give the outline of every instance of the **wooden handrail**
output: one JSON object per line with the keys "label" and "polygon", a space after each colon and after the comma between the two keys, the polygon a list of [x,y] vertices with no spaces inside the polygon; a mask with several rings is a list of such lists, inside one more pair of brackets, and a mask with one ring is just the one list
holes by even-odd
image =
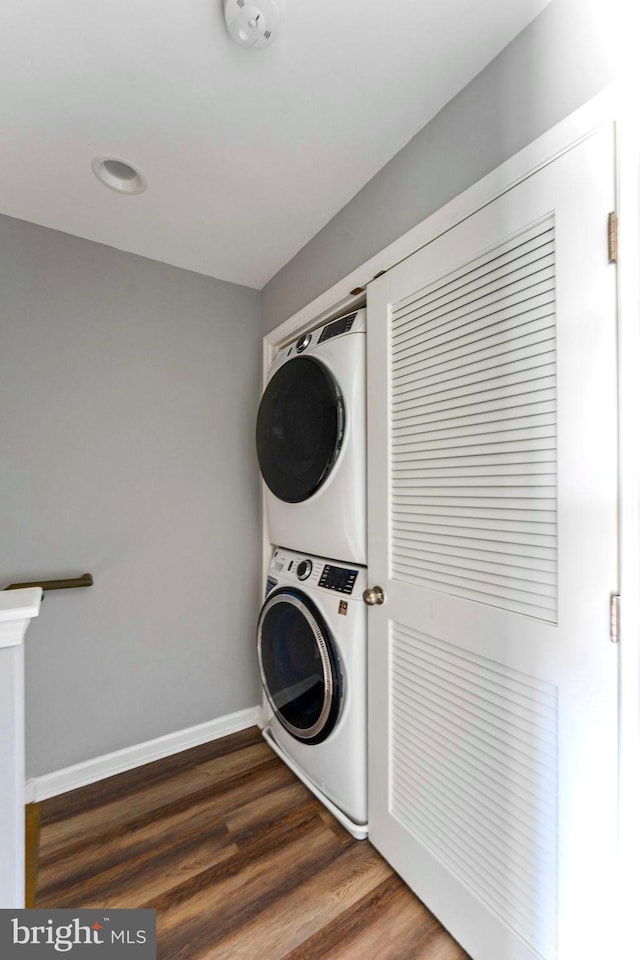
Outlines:
{"label": "wooden handrail", "polygon": [[41,580],[30,582],[26,582],[14,583],[7,586],[4,590],[14,590],[35,587],[41,587],[43,591],[74,588],[81,587],[88,587],[93,585],[93,578],[91,574],[85,573],[79,577],[50,580]]}

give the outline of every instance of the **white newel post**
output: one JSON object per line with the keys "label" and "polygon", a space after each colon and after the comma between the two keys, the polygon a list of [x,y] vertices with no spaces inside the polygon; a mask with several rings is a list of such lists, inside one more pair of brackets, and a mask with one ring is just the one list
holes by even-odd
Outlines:
{"label": "white newel post", "polygon": [[42,595],[41,587],[0,592],[0,908],[24,907],[25,884],[24,869],[25,854],[24,845],[25,766],[24,755],[24,652],[23,641],[30,620],[39,614]]}

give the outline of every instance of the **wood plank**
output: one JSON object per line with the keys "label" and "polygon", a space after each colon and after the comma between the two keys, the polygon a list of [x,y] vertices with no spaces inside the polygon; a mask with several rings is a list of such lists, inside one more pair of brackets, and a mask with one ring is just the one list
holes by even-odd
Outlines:
{"label": "wood plank", "polygon": [[75,850],[87,843],[91,844],[107,822],[111,831],[124,830],[161,817],[170,804],[175,807],[182,802],[190,803],[196,792],[203,799],[214,794],[223,795],[232,781],[242,778],[250,790],[250,782],[257,769],[267,766],[273,769],[276,765],[274,755],[263,742],[201,764],[183,774],[146,787],[140,787],[123,798],[107,802],[88,811],[76,813],[67,819],[48,824],[42,832],[41,849],[43,864],[56,857],[60,850],[72,842]]}
{"label": "wood plank", "polygon": [[468,960],[465,954],[369,843],[354,840],[269,749],[255,728],[141,768],[43,804],[40,867],[37,903],[38,907],[152,907],[158,911],[158,960],[333,960]]}
{"label": "wood plank", "polygon": [[[263,960],[280,960],[293,948],[327,924],[331,924],[338,915],[385,880],[392,873],[389,865],[381,859],[368,843],[355,843],[331,861],[323,864],[302,882],[291,883],[278,877],[276,905],[272,891],[265,904],[255,904],[260,909],[214,946],[208,945],[203,952],[190,952],[189,957],[204,960],[246,960],[247,956],[258,956]],[[331,835],[325,826],[326,835]]]}
{"label": "wood plank", "polygon": [[396,874],[393,873],[370,893],[359,900],[332,923],[324,926],[317,934],[304,942],[281,960],[354,960],[361,957],[373,957],[377,960],[434,960],[464,960],[464,951],[454,943],[435,918],[413,894]]}
{"label": "wood plank", "polygon": [[[50,882],[46,884],[47,874],[43,872],[38,901],[46,901],[48,906],[64,907],[77,905],[81,899],[83,907],[98,905],[119,906],[115,901],[129,896],[133,899],[141,894],[148,900],[151,885],[157,894],[161,892],[154,879],[155,874],[180,868],[182,880],[217,862],[237,849],[223,823],[208,816],[205,811],[204,815],[193,817],[180,829],[179,823],[175,832],[170,828],[158,835],[156,825],[125,836],[118,850],[102,844],[104,856],[97,854],[92,862],[85,853],[80,870],[74,861],[72,870],[62,872],[59,867],[55,871],[49,868]],[[188,864],[200,864],[199,868],[188,870]],[[133,902],[123,902],[123,906],[134,906]],[[169,886],[175,885],[177,878]]]}
{"label": "wood plank", "polygon": [[244,928],[254,917],[276,903],[286,891],[301,885],[309,874],[330,864],[340,852],[338,844],[319,818],[311,812],[303,817],[293,815],[276,831],[272,831],[272,843],[265,847],[262,856],[255,857],[253,848],[201,876],[179,888],[180,900],[176,904],[169,895],[145,904],[158,910],[158,940],[163,945],[159,955],[178,960],[196,957]]}
{"label": "wood plank", "polygon": [[148,901],[147,906],[162,912],[164,929],[169,929],[186,919],[199,916],[202,910],[209,912],[219,910],[223,913],[230,909],[229,894],[242,885],[244,906],[248,903],[250,890],[264,883],[270,888],[274,888],[277,880],[281,879],[280,872],[294,869],[311,857],[312,863],[311,850],[326,850],[332,859],[339,851],[339,844],[326,829],[310,800],[307,804],[270,824],[254,836],[251,844],[240,850],[232,861],[176,887],[168,895]]}
{"label": "wood plank", "polygon": [[135,908],[144,906],[151,897],[161,896],[186,880],[231,858],[237,853],[237,846],[231,842],[226,830],[217,827],[204,836],[179,846],[170,844],[161,852],[150,852],[133,863],[123,863],[95,876],[92,881],[74,891],[61,893],[60,906],[70,905],[81,896],[83,907]]}
{"label": "wood plank", "polygon": [[61,820],[65,820],[77,813],[89,811],[108,802],[113,802],[140,788],[175,777],[180,773],[194,768],[210,760],[230,754],[242,748],[263,742],[259,729],[252,727],[227,736],[180,752],[75,790],[54,797],[46,801],[43,812],[43,824],[48,824]]}
{"label": "wood plank", "polygon": [[[237,783],[230,782],[223,794],[195,791],[180,798],[180,802],[174,802],[153,811],[153,816],[140,816],[132,822],[111,826],[108,822],[88,840],[70,842],[66,848],[60,849],[41,858],[40,875],[40,891],[54,894],[56,884],[74,882],[125,860],[134,860],[148,848],[162,842],[165,837],[174,838],[176,843],[193,832],[204,831],[225,814],[230,803],[241,810],[242,806],[255,799],[259,801],[284,786],[292,786],[293,774],[284,771],[278,762],[258,768],[248,785],[243,778]],[[46,836],[46,826],[42,832]]]}
{"label": "wood plank", "polygon": [[35,906],[38,881],[39,853],[42,809],[42,803],[33,803],[25,805],[25,906],[30,909]]}
{"label": "wood plank", "polygon": [[292,783],[288,779],[286,784],[277,789],[273,788],[268,792],[264,793],[255,800],[250,800],[232,809],[224,814],[225,823],[237,842],[249,842],[256,831],[275,820],[286,815],[301,805],[308,804],[311,796],[310,791],[292,774]]}

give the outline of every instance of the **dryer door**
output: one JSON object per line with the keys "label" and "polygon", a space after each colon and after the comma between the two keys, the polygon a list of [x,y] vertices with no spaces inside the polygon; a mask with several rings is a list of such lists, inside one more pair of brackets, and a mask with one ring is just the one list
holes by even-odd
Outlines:
{"label": "dryer door", "polygon": [[313,744],[321,742],[328,737],[338,720],[342,695],[338,655],[328,627],[314,604],[304,593],[293,588],[282,588],[270,594],[262,609],[259,620],[257,641],[259,663],[264,690],[279,721],[289,733],[299,741]]}
{"label": "dryer door", "polygon": [[339,388],[330,372],[323,364],[311,357],[296,357],[286,363],[276,372],[267,385],[259,408],[256,430],[257,453],[262,475],[268,487],[277,498],[285,502],[296,503],[308,499],[327,478],[339,454],[344,430],[344,405]]}

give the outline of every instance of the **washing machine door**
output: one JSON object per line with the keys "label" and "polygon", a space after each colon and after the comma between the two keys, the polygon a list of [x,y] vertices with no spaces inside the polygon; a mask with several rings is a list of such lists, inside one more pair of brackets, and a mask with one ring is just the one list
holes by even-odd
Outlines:
{"label": "washing machine door", "polygon": [[289,733],[299,741],[314,744],[325,740],[334,728],[339,716],[342,694],[338,653],[329,630],[320,613],[308,596],[294,588],[283,588],[271,592],[260,613],[257,636],[258,656],[262,682],[267,697],[279,721]]}
{"label": "washing machine door", "polygon": [[312,357],[296,357],[283,365],[273,376],[267,385],[259,407],[256,429],[256,441],[259,464],[264,481],[275,496],[284,502],[295,503],[308,499],[328,477],[340,451],[344,430],[344,403],[337,383],[326,366]]}

